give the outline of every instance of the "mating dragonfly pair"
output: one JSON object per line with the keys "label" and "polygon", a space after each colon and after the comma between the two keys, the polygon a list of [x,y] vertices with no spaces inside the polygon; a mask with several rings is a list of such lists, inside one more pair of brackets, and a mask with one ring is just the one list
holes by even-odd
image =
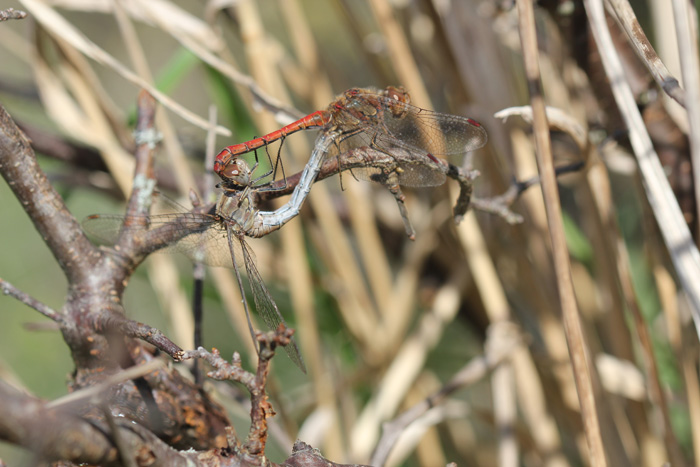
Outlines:
{"label": "mating dragonfly pair", "polygon": [[[216,157],[214,170],[223,180],[219,186],[224,190],[213,212],[188,211],[171,201],[172,213],[148,216],[136,223],[124,216],[100,215],[89,216],[83,223],[84,229],[103,242],[113,243],[127,225],[148,225],[149,230],[167,228],[170,240],[161,242],[167,250],[182,252],[194,261],[213,266],[231,267],[235,271],[251,331],[253,332],[240,273],[241,262],[245,268],[257,311],[271,330],[286,324],[257,270],[252,252],[245,241],[245,237],[261,237],[279,228],[297,215],[324,162],[337,157],[339,171],[350,169],[356,177],[381,183],[389,189],[396,198],[409,238],[415,236],[404,206],[400,186],[436,186],[444,183],[449,165],[437,156],[459,155],[483,146],[487,140],[487,133],[478,122],[468,118],[434,112],[411,105],[409,94],[401,88],[389,87],[383,90],[353,88],[343,93],[325,110],[317,111],[272,133],[247,142],[226,147]],[[254,178],[258,163],[251,167],[241,156],[305,129],[319,129],[321,133],[315,144],[312,154],[288,202],[275,211],[259,211],[254,202],[259,192],[274,189],[266,179],[271,173]],[[285,349],[296,365],[305,372],[303,360],[293,340]]]}

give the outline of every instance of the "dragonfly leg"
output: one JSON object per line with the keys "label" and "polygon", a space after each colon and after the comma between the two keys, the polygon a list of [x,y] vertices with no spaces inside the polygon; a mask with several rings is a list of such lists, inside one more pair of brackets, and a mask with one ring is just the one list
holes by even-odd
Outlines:
{"label": "dragonfly leg", "polygon": [[[341,143],[353,136],[365,131],[361,128],[358,129],[344,132],[337,137],[337,138],[332,141],[336,149],[336,156],[338,163],[338,173],[341,191],[344,191],[342,174],[343,170],[342,165],[342,161],[340,156],[342,152],[341,147]],[[354,178],[357,179],[354,174],[353,175]]]}
{"label": "dragonfly leg", "polygon": [[388,170],[383,167],[377,167],[381,172],[374,174],[370,177],[372,181],[379,183],[388,189],[395,199],[404,224],[405,231],[409,239],[415,240],[415,231],[409,218],[405,203],[405,196],[402,192],[398,180],[398,174],[402,169],[398,167],[392,167]]}
{"label": "dragonfly leg", "polygon": [[[285,175],[284,165],[282,162],[281,154],[282,148],[286,138],[286,135],[283,135],[280,139],[280,144],[277,152],[277,156],[274,164],[273,175],[272,177],[273,181],[276,179],[278,164],[282,172],[282,179],[284,180],[284,184],[282,188],[286,188],[287,184],[286,173]],[[269,152],[267,157],[270,158]],[[272,163],[270,159],[271,167]]]}
{"label": "dragonfly leg", "polygon": [[447,175],[456,180],[460,187],[460,192],[455,204],[454,211],[453,209],[455,223],[459,224],[468,210],[470,206],[473,189],[473,180],[479,176],[479,171],[473,170],[465,171],[451,163],[448,163],[448,170]]}
{"label": "dragonfly leg", "polygon": [[[274,164],[273,164],[272,159],[269,153],[269,145],[264,146],[270,164],[271,170],[264,174],[252,180],[251,185],[254,185],[256,190],[260,192],[285,190],[287,186],[287,180],[285,170],[281,158],[281,151],[286,135],[285,135],[280,138],[281,142],[277,154]],[[276,174],[279,167],[282,172],[283,185],[272,188],[269,187],[275,182],[277,177]],[[269,176],[272,175],[272,179],[266,182],[258,184],[259,181]]]}
{"label": "dragonfly leg", "polygon": [[388,181],[382,184],[391,192],[395,199],[401,216],[403,221],[406,234],[410,240],[415,240],[415,231],[408,216],[408,212],[405,205],[405,196],[402,192],[398,183],[398,178],[395,173],[392,173],[389,178],[394,180],[393,183]]}

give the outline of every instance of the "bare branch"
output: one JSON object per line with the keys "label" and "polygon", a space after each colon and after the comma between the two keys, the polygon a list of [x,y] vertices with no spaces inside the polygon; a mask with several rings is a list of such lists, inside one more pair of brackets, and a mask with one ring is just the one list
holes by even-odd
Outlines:
{"label": "bare branch", "polygon": [[257,333],[257,339],[260,347],[257,370],[255,374],[243,370],[239,353],[234,353],[231,363],[224,360],[216,348],[210,352],[201,347],[184,353],[183,359],[200,358],[208,362],[215,370],[207,373],[208,376],[216,379],[237,381],[245,386],[251,394],[251,426],[246,440],[241,447],[241,455],[251,457],[251,462],[264,455],[268,433],[267,419],[275,415],[274,411],[268,400],[265,388],[270,367],[269,365],[277,347],[289,345],[294,331],[281,324],[277,330],[264,333]]}
{"label": "bare branch", "polygon": [[38,311],[45,316],[60,324],[64,324],[64,317],[59,313],[18,289],[8,282],[0,278],[0,288],[3,294],[11,296],[32,308]]}
{"label": "bare branch", "polygon": [[[0,398],[3,402],[0,406],[0,438],[26,448],[48,461],[57,460],[73,462],[79,464],[122,465],[118,451],[133,453],[136,465],[168,466],[187,465],[239,465],[238,459],[219,449],[207,451],[178,451],[172,448],[154,434],[138,425],[120,418],[115,418],[111,429],[106,421],[89,420],[78,416],[64,407],[49,408],[47,404],[27,394],[19,392],[0,380]],[[113,442],[114,430],[119,430],[120,451]]]}
{"label": "bare branch", "polygon": [[215,348],[210,352],[201,347],[195,350],[184,351],[183,360],[195,358],[199,358],[204,360],[212,366],[215,370],[207,373],[207,376],[219,380],[230,380],[238,382],[244,385],[249,391],[255,388],[254,383],[255,375],[243,369],[240,356],[237,352],[233,354],[231,364],[221,357],[219,350]]}
{"label": "bare branch", "polygon": [[93,328],[98,332],[105,334],[116,331],[125,336],[140,339],[151,344],[158,349],[164,352],[176,361],[180,361],[184,353],[182,349],[173,342],[159,330],[150,326],[127,318],[120,312],[115,311],[108,314],[100,314],[98,318],[98,322],[94,323]]}
{"label": "bare branch", "polygon": [[360,464],[336,464],[325,459],[318,450],[307,444],[301,441],[297,441],[294,445],[292,455],[281,464],[281,466],[290,467],[365,467]]}

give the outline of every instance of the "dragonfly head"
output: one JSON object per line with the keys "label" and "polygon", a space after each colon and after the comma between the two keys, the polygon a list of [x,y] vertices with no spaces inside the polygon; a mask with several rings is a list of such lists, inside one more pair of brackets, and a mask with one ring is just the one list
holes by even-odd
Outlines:
{"label": "dragonfly head", "polygon": [[388,86],[383,92],[384,96],[390,100],[390,109],[394,117],[399,118],[403,117],[407,112],[407,108],[404,104],[410,104],[411,101],[409,93],[402,87]]}
{"label": "dragonfly head", "polygon": [[251,183],[251,172],[247,163],[242,159],[235,157],[224,164],[220,163],[217,159],[214,166],[214,170],[221,178],[224,184],[229,188],[241,188],[249,186]]}
{"label": "dragonfly head", "polygon": [[388,86],[384,92],[385,96],[389,98],[405,104],[410,104],[411,101],[409,93],[401,86],[397,87],[392,86]]}

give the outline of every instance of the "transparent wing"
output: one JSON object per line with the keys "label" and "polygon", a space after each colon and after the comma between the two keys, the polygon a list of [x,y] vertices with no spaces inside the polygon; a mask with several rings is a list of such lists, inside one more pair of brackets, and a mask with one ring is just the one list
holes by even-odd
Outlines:
{"label": "transparent wing", "polygon": [[415,187],[438,186],[444,183],[446,179],[445,170],[441,162],[428,154],[425,150],[398,144],[394,138],[378,133],[376,127],[365,127],[362,131],[342,138],[332,149],[327,157],[335,157],[340,155],[340,164],[342,169],[343,155],[352,149],[364,147],[370,148],[369,156],[365,158],[365,166],[360,168],[353,168],[352,172],[356,177],[364,180],[380,182],[394,172],[400,185]]}
{"label": "transparent wing", "polygon": [[388,135],[402,147],[422,149],[434,155],[456,155],[477,149],[485,145],[488,138],[485,129],[477,122],[469,118],[453,115],[434,112],[378,95],[376,99],[383,104],[383,108],[392,110],[381,112],[380,116],[386,130],[386,134],[378,134],[378,138],[383,139]]}
{"label": "transparent wing", "polygon": [[[89,216],[82,221],[83,228],[88,235],[105,245],[115,245],[122,234],[130,233],[148,244],[143,253],[149,253],[157,251],[182,253],[193,261],[200,262],[211,266],[232,268],[231,254],[227,242],[225,221],[217,216],[201,213],[188,212],[183,206],[159,193],[158,204],[154,209],[176,211],[171,213],[139,216],[128,216],[101,214]],[[241,252],[237,251],[238,257],[242,260]]]}
{"label": "transparent wing", "polygon": [[[247,274],[253,294],[257,312],[263,319],[268,328],[275,331],[279,325],[283,324],[288,327],[257,270],[252,254],[243,238],[239,236],[241,251],[242,251]],[[292,361],[306,374],[306,368],[295,340],[292,338],[291,342],[284,349]]]}

